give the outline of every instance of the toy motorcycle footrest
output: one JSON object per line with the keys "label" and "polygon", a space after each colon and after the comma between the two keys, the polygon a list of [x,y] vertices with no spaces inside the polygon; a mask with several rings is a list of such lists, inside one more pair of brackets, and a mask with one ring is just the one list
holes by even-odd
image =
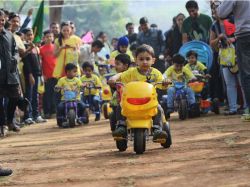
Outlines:
{"label": "toy motorcycle footrest", "polygon": [[89,104],[85,104],[87,108],[88,107],[91,106]]}
{"label": "toy motorcycle footrest", "polygon": [[117,141],[121,141],[125,138],[121,137],[114,137],[114,140]]}
{"label": "toy motorcycle footrest", "polygon": [[153,142],[159,143],[163,143],[163,145],[166,141],[167,140],[163,138],[159,138],[157,139]]}
{"label": "toy motorcycle footrest", "polygon": [[79,117],[79,120],[84,121],[86,121],[86,117]]}
{"label": "toy motorcycle footrest", "polygon": [[93,114],[100,114],[99,110],[98,112],[93,112]]}

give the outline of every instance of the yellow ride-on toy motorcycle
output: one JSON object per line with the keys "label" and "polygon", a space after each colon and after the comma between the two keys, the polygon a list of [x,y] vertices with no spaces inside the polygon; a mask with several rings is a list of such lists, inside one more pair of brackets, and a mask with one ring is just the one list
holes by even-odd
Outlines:
{"label": "yellow ride-on toy motorcycle", "polygon": [[[163,84],[160,82],[154,85],[144,82],[131,82],[125,85],[125,84],[118,82],[115,84],[119,84],[124,86],[120,104],[122,109],[121,114],[126,117],[127,127],[127,135],[125,138],[121,137],[114,137],[117,147],[121,151],[126,151],[127,147],[128,138],[132,142],[134,139],[134,150],[137,154],[141,154],[145,152],[146,146],[146,140],[149,141],[149,132],[151,129],[153,120],[152,119],[158,112],[157,107],[158,105],[157,94],[154,86],[158,84]],[[169,125],[164,116],[163,123],[163,129],[168,135],[168,139],[156,139],[155,142],[160,144],[165,148],[169,148],[172,143],[170,129]],[[129,133],[129,138],[127,137]]]}

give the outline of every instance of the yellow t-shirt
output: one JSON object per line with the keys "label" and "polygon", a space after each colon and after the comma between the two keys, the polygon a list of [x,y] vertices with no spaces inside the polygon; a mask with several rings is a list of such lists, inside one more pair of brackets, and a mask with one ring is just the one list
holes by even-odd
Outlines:
{"label": "yellow t-shirt", "polygon": [[[62,77],[62,74],[64,71],[63,67],[67,65],[65,64],[72,63],[73,63],[78,66],[77,71],[77,75],[79,75],[80,77],[81,74],[78,62],[78,53],[71,48],[67,48],[69,49],[65,49],[61,50],[61,51],[57,59],[56,65],[53,73],[53,77],[58,78]],[[76,45],[78,42],[77,38],[72,36],[69,39],[65,40],[65,44],[71,45],[72,46],[76,46]],[[59,46],[58,47],[58,48],[60,47],[58,37],[55,41],[55,45]],[[62,44],[64,44],[64,40],[62,40]]]}
{"label": "yellow t-shirt", "polygon": [[102,77],[101,75],[100,80],[102,84],[103,85],[107,84],[107,81],[105,77],[103,75]]}
{"label": "yellow t-shirt", "polygon": [[[87,78],[85,75],[80,78],[81,81],[83,85],[87,85],[85,84],[92,82],[90,81],[94,81],[95,86],[102,86],[102,84],[98,76],[93,74],[90,76],[92,76],[91,78]],[[91,91],[91,95],[95,95],[99,96],[100,90],[98,89],[92,88]],[[85,96],[89,95],[89,89],[86,89],[84,94]]]}
{"label": "yellow t-shirt", "polygon": [[[136,68],[130,68],[126,71],[122,73],[120,73],[121,78],[121,82],[125,83],[126,84],[130,82],[140,81],[147,82],[147,78],[148,78],[150,83],[153,84],[155,84],[157,82],[163,82],[164,78],[160,71],[159,71],[156,69],[151,67],[149,72],[148,75],[144,75],[139,72],[139,67],[134,67]],[[156,87],[160,88],[161,89],[165,89],[161,87],[163,86],[162,85],[158,85]]]}
{"label": "yellow t-shirt", "polygon": [[84,44],[81,42],[81,38],[79,36],[73,35],[73,37],[75,37],[77,39],[79,47],[80,46],[82,46]]}
{"label": "yellow t-shirt", "polygon": [[[57,84],[59,86],[66,88],[66,99],[70,101],[74,101],[75,99],[75,93],[74,95],[76,87],[81,86],[82,84],[82,82],[76,77],[72,79],[67,79],[67,77],[63,77],[61,78],[60,78]],[[61,100],[65,100],[64,95],[64,90],[61,90],[61,94],[63,95],[61,99]],[[77,94],[77,100],[80,100],[80,96],[78,92]],[[80,91],[80,88],[76,89],[79,91]]]}
{"label": "yellow t-shirt", "polygon": [[174,66],[171,66],[165,71],[164,76],[164,77],[169,79],[173,81],[184,82],[185,82],[193,77],[194,77],[193,73],[188,69],[185,67],[184,66],[181,73],[176,73],[175,69],[174,71]]}
{"label": "yellow t-shirt", "polygon": [[[110,59],[114,59],[114,58],[120,54],[117,50],[113,52],[110,54]],[[127,50],[126,53],[128,55],[129,55],[131,62],[134,62],[134,56],[133,58],[132,53]],[[110,60],[108,61],[110,64]]]}
{"label": "yellow t-shirt", "polygon": [[207,69],[205,65],[202,63],[198,61],[193,65],[190,65],[189,63],[184,66],[191,71],[197,70],[198,72],[203,71],[206,69]]}
{"label": "yellow t-shirt", "polygon": [[20,47],[24,48],[25,50],[25,47],[22,40],[21,40],[20,36],[16,35],[16,33],[13,34],[15,35],[13,35],[17,46]]}

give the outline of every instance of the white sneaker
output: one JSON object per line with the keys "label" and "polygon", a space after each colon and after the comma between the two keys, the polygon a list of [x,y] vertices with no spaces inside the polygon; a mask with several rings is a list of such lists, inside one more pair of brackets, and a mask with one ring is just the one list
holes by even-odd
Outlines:
{"label": "white sneaker", "polygon": [[26,123],[24,124],[32,125],[30,124],[35,124],[35,120],[34,122],[31,118],[27,118],[24,122]]}
{"label": "white sneaker", "polygon": [[45,119],[44,120],[41,116],[37,116],[39,117],[35,118],[35,122],[38,123],[43,123],[49,121]]}

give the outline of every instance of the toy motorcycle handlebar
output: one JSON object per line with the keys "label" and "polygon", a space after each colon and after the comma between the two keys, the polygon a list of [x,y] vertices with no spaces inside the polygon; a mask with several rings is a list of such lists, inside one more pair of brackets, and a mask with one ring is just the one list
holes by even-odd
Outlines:
{"label": "toy motorcycle handlebar", "polygon": [[[56,92],[59,92],[60,90],[64,90],[64,95],[67,91],[66,88],[62,87],[60,89],[54,88],[55,93]],[[75,88],[74,92],[77,93],[79,92],[76,90],[80,88],[81,90],[81,86],[79,86]],[[69,91],[69,90],[68,89],[68,91]]]}
{"label": "toy motorcycle handlebar", "polygon": [[[97,89],[101,89],[102,87],[98,85],[96,86],[94,83],[94,81],[88,81],[88,82],[85,86],[86,89],[93,89],[91,88]],[[94,86],[87,86],[89,85],[93,84],[92,85]]]}

